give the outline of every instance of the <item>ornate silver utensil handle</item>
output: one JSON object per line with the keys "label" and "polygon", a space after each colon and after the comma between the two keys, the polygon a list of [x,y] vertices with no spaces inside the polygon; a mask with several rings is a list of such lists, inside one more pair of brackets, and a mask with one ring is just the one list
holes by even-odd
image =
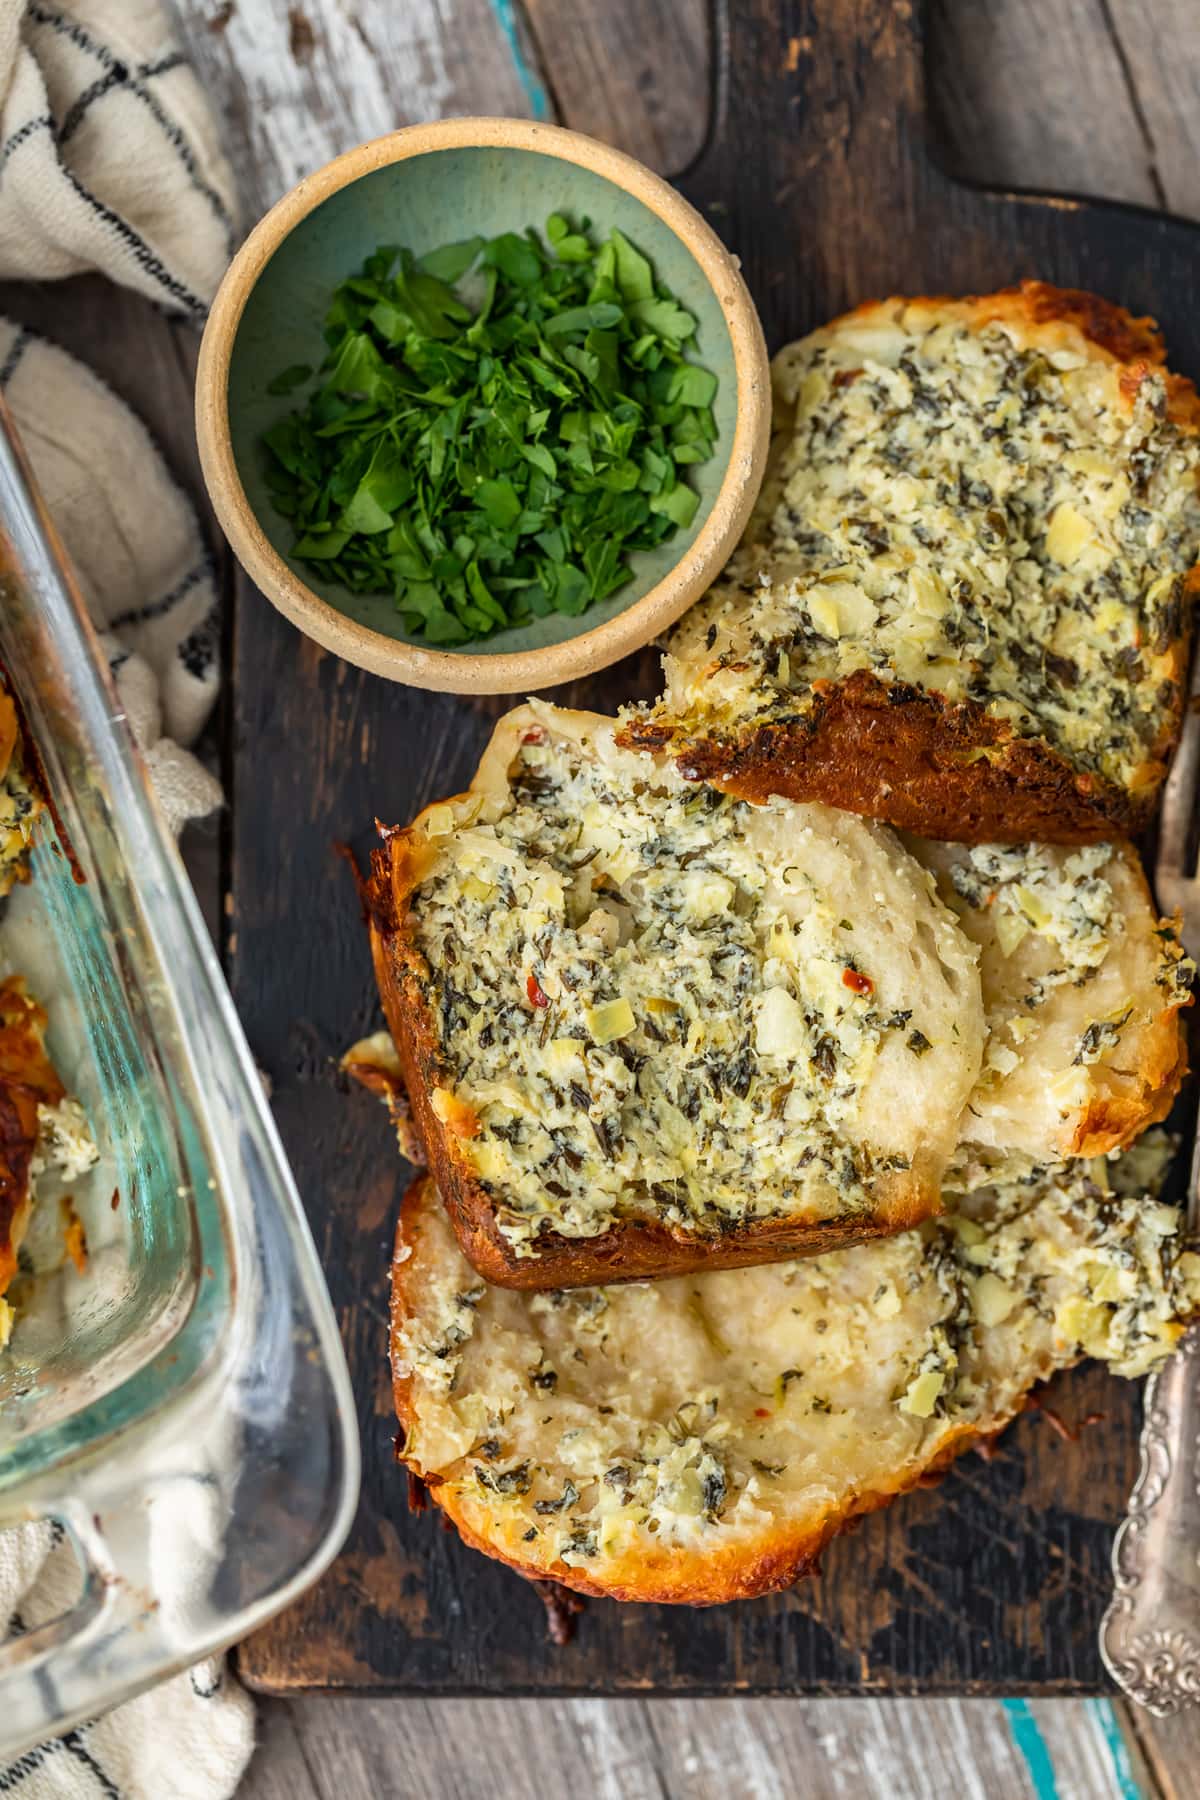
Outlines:
{"label": "ornate silver utensil handle", "polygon": [[1162,1717],[1200,1699],[1200,1327],[1195,1327],[1160,1371],[1150,1377],[1145,1388],[1140,1472],[1113,1548],[1114,1596],[1100,1625],[1100,1648],[1107,1670],[1130,1699]]}

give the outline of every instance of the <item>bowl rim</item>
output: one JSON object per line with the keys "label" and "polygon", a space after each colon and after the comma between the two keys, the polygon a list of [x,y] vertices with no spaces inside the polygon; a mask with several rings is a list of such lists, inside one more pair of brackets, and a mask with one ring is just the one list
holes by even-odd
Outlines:
{"label": "bowl rim", "polygon": [[[761,323],[736,261],[705,220],[668,182],[622,151],[560,126],[506,117],[469,116],[409,126],[349,149],[301,180],[262,217],[233,257],[212,304],[199,351],[195,389],[195,424],[203,478],[220,527],[251,581],[290,621],[325,649],[385,678],[439,692],[508,693],[554,685],[596,671],[644,645],[680,617],[715,577],[749,517],[763,476],[770,432],[770,372]],[[520,651],[488,653],[430,649],[406,643],[359,623],[313,592],[269,541],[245,494],[234,455],[228,408],[228,384],[233,347],[248,298],[269,261],[286,237],[322,202],[367,173],[434,151],[481,147],[514,148],[544,154],[590,169],[639,198],[680,239],[698,263],[722,310],[731,341],[737,387],[734,433],[722,482],[694,543],[654,586],[610,620],[558,643]]]}

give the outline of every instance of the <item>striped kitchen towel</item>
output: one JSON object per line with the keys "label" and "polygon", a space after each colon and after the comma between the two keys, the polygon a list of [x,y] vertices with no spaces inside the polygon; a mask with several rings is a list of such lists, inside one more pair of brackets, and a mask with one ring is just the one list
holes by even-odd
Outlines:
{"label": "striped kitchen towel", "polygon": [[45,279],[95,270],[199,321],[232,253],[236,228],[234,186],[204,94],[172,35],[160,0],[0,0],[0,276]]}
{"label": "striped kitchen towel", "polygon": [[212,710],[218,687],[219,616],[213,563],[192,505],[173,481],[144,425],[82,364],[36,334],[0,317],[0,388],[13,415],[45,501],[79,577],[93,620],[101,630],[121,699],[154,778],[156,792],[173,831],[215,810],[222,796],[215,780],[188,750]]}
{"label": "striped kitchen towel", "polygon": [[[44,279],[95,270],[199,322],[228,260],[234,236],[233,184],[202,91],[169,34],[165,9],[151,0],[0,0],[0,277]],[[150,767],[159,801],[174,832],[220,805],[220,787],[189,749],[217,695],[219,624],[213,566],[193,508],[170,474],[150,436],[128,408],[87,369],[36,333],[0,318],[0,384],[105,646],[124,707]],[[0,1767],[0,1792],[31,1800],[225,1800],[239,1784],[254,1744],[254,1706],[219,1657]],[[0,1638],[13,1639],[72,1605],[80,1585],[77,1560],[60,1527],[37,1521],[0,1533]],[[160,1539],[163,1604],[170,1602],[171,1585],[204,1578],[192,1555],[198,1508],[210,1503],[196,1481],[155,1500],[149,1529]]]}

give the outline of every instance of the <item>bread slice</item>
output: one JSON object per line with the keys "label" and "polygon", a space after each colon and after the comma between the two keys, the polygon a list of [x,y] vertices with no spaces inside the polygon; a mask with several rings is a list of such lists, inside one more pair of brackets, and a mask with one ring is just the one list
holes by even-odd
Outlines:
{"label": "bread slice", "polygon": [[965,1141],[1052,1161],[1121,1149],[1169,1112],[1186,1070],[1186,1043],[1180,1009],[1190,1003],[1194,964],[1184,956],[1173,921],[1158,918],[1138,857],[1132,846],[1103,844],[1073,848],[1042,845],[965,847],[910,837],[908,846],[935,875],[940,895],[957,914],[963,930],[978,947],[988,1035],[981,1074],[959,1128]]}
{"label": "bread slice", "polygon": [[1165,349],[1153,324],[1088,295],[1030,283],[969,300],[893,298],[861,307],[778,354],[773,365],[777,433],[766,484],[746,539],[720,584],[682,619],[667,643],[663,700],[628,719],[622,742],[671,753],[685,774],[756,801],[771,793],[842,806],[928,836],[967,842],[1093,842],[1135,829],[1148,818],[1180,723],[1191,603],[1200,581],[1200,402],[1190,383],[1165,371]]}
{"label": "bread slice", "polygon": [[612,720],[531,703],[501,721],[468,795],[431,807],[375,854],[367,900],[379,986],[423,1141],[467,1256],[489,1279],[518,1286],[557,1287],[791,1258],[906,1228],[934,1210],[961,1112],[982,1065],[983,1013],[975,951],[934,892],[932,881],[892,833],[847,814],[777,800],[757,808],[684,783],[669,761],[616,749]]}
{"label": "bread slice", "polygon": [[814,1569],[823,1545],[856,1518],[943,1470],[955,1456],[1004,1427],[1038,1383],[1086,1354],[1103,1358],[1119,1374],[1138,1376],[1166,1355],[1200,1305],[1200,1257],[1182,1249],[1180,1213],[1122,1180],[1122,1166],[1099,1161],[963,1194],[943,1219],[891,1239],[800,1262],[625,1286],[531,1295],[488,1286],[463,1258],[430,1178],[419,1180],[402,1206],[392,1277],[392,1362],[404,1457],[468,1543],[531,1577],[550,1578],[583,1592],[629,1600],[713,1604],[785,1587]]}

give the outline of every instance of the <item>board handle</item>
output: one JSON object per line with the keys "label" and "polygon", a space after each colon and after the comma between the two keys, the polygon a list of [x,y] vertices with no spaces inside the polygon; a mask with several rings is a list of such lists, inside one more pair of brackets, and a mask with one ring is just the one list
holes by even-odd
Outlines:
{"label": "board handle", "polygon": [[907,233],[916,228],[945,180],[930,156],[925,101],[922,7],[914,0],[713,0],[712,37],[713,90],[708,137],[698,156],[676,183],[737,254],[761,309],[769,343],[815,319],[862,299],[867,263],[873,272],[888,263],[879,242],[892,237],[902,255]]}

